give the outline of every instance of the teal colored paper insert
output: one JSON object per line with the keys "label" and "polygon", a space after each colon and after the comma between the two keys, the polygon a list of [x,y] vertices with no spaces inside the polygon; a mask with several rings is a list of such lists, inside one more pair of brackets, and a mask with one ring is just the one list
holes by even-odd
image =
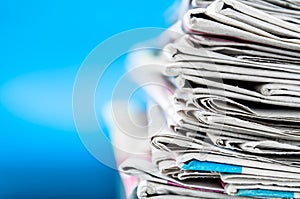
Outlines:
{"label": "teal colored paper insert", "polygon": [[226,173],[230,173],[241,174],[242,172],[242,167],[243,166],[218,163],[203,161],[193,160],[183,165],[182,168],[183,170],[187,170],[206,171],[213,172]]}
{"label": "teal colored paper insert", "polygon": [[253,190],[242,189],[238,191],[237,196],[252,197],[257,197],[274,198],[294,198],[294,192],[286,191],[267,190],[260,189],[254,190]]}

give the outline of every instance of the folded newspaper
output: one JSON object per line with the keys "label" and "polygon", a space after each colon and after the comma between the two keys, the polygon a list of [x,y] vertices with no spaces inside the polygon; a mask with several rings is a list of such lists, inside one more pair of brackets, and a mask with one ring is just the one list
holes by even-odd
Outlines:
{"label": "folded newspaper", "polygon": [[[151,159],[128,159],[121,164],[120,172],[140,178],[135,194],[139,198],[280,198],[300,198],[300,0],[193,0],[183,2],[186,14],[171,28],[179,33],[176,38],[169,39],[158,53],[150,50],[133,54],[129,59],[129,64],[133,66],[147,65],[147,70],[133,74],[133,79],[141,85],[151,82],[153,86],[146,86],[145,90],[151,98],[149,102],[149,115],[150,125],[148,129],[149,142],[152,148]],[[151,110],[151,103],[157,103],[161,108],[155,111]],[[165,124],[157,131],[159,124]]]}

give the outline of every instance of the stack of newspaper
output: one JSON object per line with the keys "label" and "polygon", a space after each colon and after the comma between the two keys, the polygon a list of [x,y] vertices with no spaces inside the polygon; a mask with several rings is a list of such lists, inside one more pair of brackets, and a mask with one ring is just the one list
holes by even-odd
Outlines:
{"label": "stack of newspaper", "polygon": [[143,53],[130,59],[132,64],[139,65],[150,59],[148,70],[136,74],[134,78],[140,83],[147,80],[161,86],[146,87],[147,92],[161,108],[150,111],[151,123],[149,130],[149,139],[152,146],[152,160],[129,159],[121,165],[121,170],[127,174],[137,176],[141,179],[137,189],[138,198],[253,198],[300,198],[300,0],[220,0],[212,1],[196,0],[188,3],[189,7],[182,19],[177,23],[184,34],[170,41],[159,53]]}

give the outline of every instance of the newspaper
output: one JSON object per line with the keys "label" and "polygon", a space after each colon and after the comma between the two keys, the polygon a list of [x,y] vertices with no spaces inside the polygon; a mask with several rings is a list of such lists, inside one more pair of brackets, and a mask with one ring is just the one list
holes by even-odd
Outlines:
{"label": "newspaper", "polygon": [[[163,35],[162,49],[160,53],[138,52],[129,57],[129,65],[148,67],[136,68],[132,78],[141,86],[151,82],[145,89],[150,98],[149,103],[148,120],[151,121],[147,131],[151,148],[151,160],[139,159],[127,159],[120,167],[120,171],[139,178],[136,194],[138,198],[300,198],[300,52],[300,0],[193,0],[184,2],[181,11],[187,12],[172,27],[172,31],[177,31],[179,34]],[[159,105],[159,110],[150,110],[153,102]]]}

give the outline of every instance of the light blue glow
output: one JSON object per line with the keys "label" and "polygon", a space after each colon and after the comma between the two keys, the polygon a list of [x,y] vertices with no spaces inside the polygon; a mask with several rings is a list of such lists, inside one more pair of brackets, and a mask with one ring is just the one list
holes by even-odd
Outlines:
{"label": "light blue glow", "polygon": [[72,117],[72,104],[70,103],[72,99],[72,94],[73,82],[76,75],[76,67],[68,67],[70,68],[52,69],[30,73],[19,76],[5,83],[0,89],[0,102],[12,113],[22,118],[31,122],[63,130],[75,130],[74,123]]}

